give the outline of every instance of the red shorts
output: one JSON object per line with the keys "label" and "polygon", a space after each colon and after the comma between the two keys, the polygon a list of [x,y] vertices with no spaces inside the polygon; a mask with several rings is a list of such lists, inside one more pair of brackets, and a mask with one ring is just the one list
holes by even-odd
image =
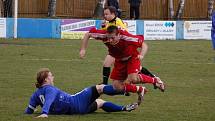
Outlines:
{"label": "red shorts", "polygon": [[140,70],[140,64],[141,66],[140,60],[136,57],[133,57],[129,58],[129,59],[125,61],[117,60],[115,61],[113,70],[112,70],[110,78],[114,80],[126,80],[128,75],[129,74],[134,73],[138,73]]}

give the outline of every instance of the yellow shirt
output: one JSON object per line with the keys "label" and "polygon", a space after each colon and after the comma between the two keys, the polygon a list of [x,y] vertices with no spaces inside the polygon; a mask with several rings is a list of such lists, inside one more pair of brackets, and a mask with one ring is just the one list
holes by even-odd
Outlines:
{"label": "yellow shirt", "polygon": [[120,18],[116,17],[116,18],[110,21],[106,21],[104,27],[101,28],[101,30],[107,30],[108,27],[112,25],[116,26],[127,31],[128,31],[127,27],[124,23]]}

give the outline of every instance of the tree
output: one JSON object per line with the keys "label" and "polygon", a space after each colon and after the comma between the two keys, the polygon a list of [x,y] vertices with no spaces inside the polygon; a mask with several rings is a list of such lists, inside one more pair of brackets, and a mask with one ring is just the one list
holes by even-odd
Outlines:
{"label": "tree", "polygon": [[98,2],[94,10],[94,12],[93,17],[96,18],[101,18],[103,16],[103,12],[104,6],[106,2],[106,0],[98,0]]}
{"label": "tree", "polygon": [[211,20],[212,19],[211,15],[212,17],[213,8],[214,0],[208,0],[208,14],[207,18]]}
{"label": "tree", "polygon": [[2,0],[3,6],[3,16],[6,17],[13,17],[13,0]]}
{"label": "tree", "polygon": [[49,0],[48,9],[48,17],[55,17],[56,15],[56,1],[58,0]]}
{"label": "tree", "polygon": [[173,0],[169,0],[169,8],[170,18],[173,19],[174,17],[174,13]]}
{"label": "tree", "polygon": [[176,15],[176,19],[181,19],[184,9],[185,0],[180,0],[179,3]]}
{"label": "tree", "polygon": [[3,6],[2,0],[0,0],[0,17],[2,17],[2,13],[1,12],[3,7],[2,4]]}

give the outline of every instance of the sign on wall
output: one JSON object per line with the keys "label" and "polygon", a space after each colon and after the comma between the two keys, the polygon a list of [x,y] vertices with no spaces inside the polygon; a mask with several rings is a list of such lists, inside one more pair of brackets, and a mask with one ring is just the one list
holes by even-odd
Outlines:
{"label": "sign on wall", "polygon": [[[136,20],[123,20],[123,22],[126,26],[128,28],[128,32],[135,35],[137,34],[137,29],[136,31],[137,25],[137,24]],[[97,29],[101,29],[101,26],[103,22],[103,20],[97,20],[96,23],[96,27]]]}
{"label": "sign on wall", "polygon": [[144,21],[144,36],[145,40],[161,40],[174,39],[175,41],[176,37],[176,21]]}
{"label": "sign on wall", "polygon": [[61,38],[64,39],[82,39],[85,33],[89,31],[91,28],[95,27],[95,20],[89,20],[73,19],[63,19],[61,22]]}
{"label": "sign on wall", "polygon": [[123,21],[126,25],[128,29],[128,32],[132,34],[136,35],[136,21],[134,20],[123,20]]}
{"label": "sign on wall", "polygon": [[184,24],[184,39],[211,39],[211,32],[212,22],[210,21],[185,21]]}
{"label": "sign on wall", "polygon": [[0,38],[6,38],[6,19],[4,18],[0,18]]}

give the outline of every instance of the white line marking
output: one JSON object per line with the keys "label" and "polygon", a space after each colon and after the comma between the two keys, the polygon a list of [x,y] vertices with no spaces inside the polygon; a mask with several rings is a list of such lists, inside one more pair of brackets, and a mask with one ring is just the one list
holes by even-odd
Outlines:
{"label": "white line marking", "polygon": [[41,59],[23,59],[26,61],[53,61],[66,62],[81,62],[79,61],[88,62],[96,63],[99,62],[103,62],[103,60],[92,60],[94,61],[90,60],[90,61],[86,59],[82,60],[84,59],[52,59],[45,58]]}
{"label": "white line marking", "polygon": [[[100,59],[96,60],[91,60],[83,59],[85,60],[79,59],[50,59],[46,58],[40,59],[34,58],[36,59],[23,59],[26,61],[52,61],[67,62],[81,62],[79,61],[88,62],[97,63],[97,62],[101,63],[99,62],[103,62],[103,60],[98,60]],[[199,65],[203,64],[210,65],[215,65],[215,61],[214,63],[210,62],[212,63],[205,62],[207,63],[201,62],[179,62],[179,60],[178,60],[174,62],[163,62],[165,61],[161,62],[155,62],[157,61],[152,62],[152,61],[146,63],[154,63],[169,64],[190,64]]]}

